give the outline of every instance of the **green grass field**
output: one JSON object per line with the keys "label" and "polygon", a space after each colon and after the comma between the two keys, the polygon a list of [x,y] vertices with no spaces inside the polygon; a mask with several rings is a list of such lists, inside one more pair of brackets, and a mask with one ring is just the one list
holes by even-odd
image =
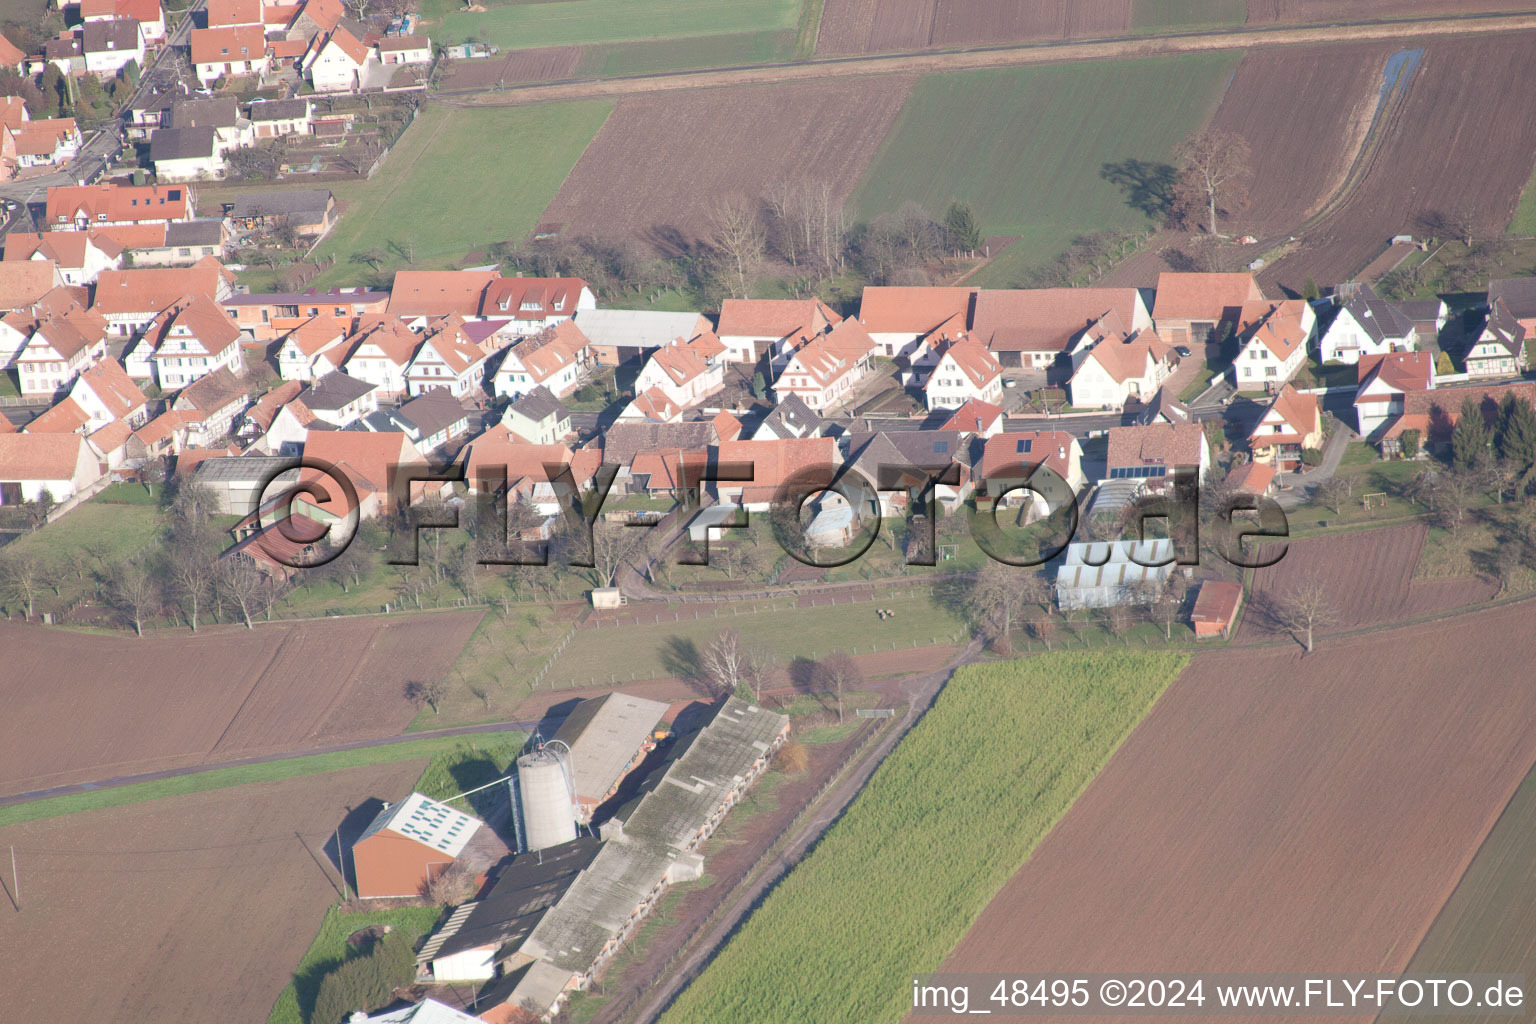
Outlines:
{"label": "green grass field", "polygon": [[1166,162],[1181,139],[1210,118],[1240,54],[1224,52],[1167,58],[930,75],[918,82],[855,193],[857,214],[868,218],[914,199],[938,216],[954,198],[972,203],[986,235],[1019,235],[1021,240],[967,283],[1001,287],[1017,285],[1026,272],[1055,258],[1080,234],[1104,230],[1138,231],[1152,226],[1152,220],[1128,204],[1121,188],[1100,176],[1104,165],[1134,159]]}
{"label": "green grass field", "polygon": [[268,1018],[268,1024],[306,1024],[324,976],[343,962],[347,954],[346,939],[357,930],[374,924],[386,924],[398,929],[413,946],[435,926],[442,912],[438,907],[401,907],[395,909],[350,913],[333,906],[327,913],[318,935],[301,961],[292,981],[280,995]]}
{"label": "green grass field", "polygon": [[524,48],[723,35],[770,30],[796,30],[800,22],[803,0],[550,0],[534,3],[498,3],[482,1],[488,10],[469,14],[457,0],[426,0],[421,9],[434,41],[448,43],[475,39],[507,48]]}
{"label": "green grass field", "polygon": [[[425,108],[372,180],[335,185],[334,192],[349,207],[317,254],[336,257],[339,262],[313,283],[318,286],[353,283],[367,269],[348,262],[352,253],[414,243],[414,264],[427,268],[449,267],[469,251],[498,241],[522,239],[536,224],[540,215],[612,108],[607,101],[584,101],[533,106],[472,110],[433,106]],[[389,251],[389,259],[396,267],[407,262],[399,252]]]}
{"label": "green grass field", "polygon": [[[1536,817],[1536,770],[1522,783],[1415,952],[1405,973],[1411,975],[1441,975],[1451,972],[1523,974],[1528,980],[1536,976],[1536,933],[1528,926],[1536,912]],[[1406,1024],[1410,1021],[1453,1020],[1469,1024],[1513,1019],[1508,1015],[1475,1012],[1447,1018],[1385,1014],[1378,1018],[1379,1024]]]}
{"label": "green grass field", "polygon": [[702,975],[686,989],[663,1019],[666,1024],[714,1024],[721,1021],[900,1020],[909,1005],[906,978],[937,967],[1002,885],[1018,868],[1185,665],[1187,657],[1173,654],[1058,654],[963,668],[805,861],[774,889]]}
{"label": "green grass field", "polygon": [[1508,230],[1509,234],[1523,237],[1536,236],[1536,168],[1533,168],[1531,177],[1521,195],[1514,217]]}
{"label": "green grass field", "polygon": [[1135,0],[1132,10],[1132,30],[1140,32],[1155,33],[1168,30],[1176,31],[1242,25],[1247,17],[1246,0]]}

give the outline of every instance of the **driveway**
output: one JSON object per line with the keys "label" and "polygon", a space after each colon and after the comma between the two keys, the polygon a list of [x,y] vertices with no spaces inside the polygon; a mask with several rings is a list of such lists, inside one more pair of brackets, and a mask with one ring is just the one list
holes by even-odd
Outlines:
{"label": "driveway", "polygon": [[1332,431],[1324,447],[1322,462],[1318,466],[1300,472],[1276,474],[1276,485],[1283,489],[1277,500],[1282,507],[1293,508],[1308,500],[1319,485],[1335,475],[1350,442],[1357,439],[1359,435],[1336,417],[1330,415],[1326,416],[1332,425]]}

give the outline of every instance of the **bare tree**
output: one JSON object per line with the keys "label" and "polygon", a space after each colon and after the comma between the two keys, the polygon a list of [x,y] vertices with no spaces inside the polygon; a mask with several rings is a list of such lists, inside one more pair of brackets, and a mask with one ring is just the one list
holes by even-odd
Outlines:
{"label": "bare tree", "polygon": [[8,600],[15,600],[24,604],[24,617],[30,619],[33,613],[35,600],[46,586],[46,567],[37,556],[27,553],[16,552],[0,555],[0,594]]}
{"label": "bare tree", "polygon": [[262,610],[263,593],[265,586],[262,572],[247,557],[236,556],[220,559],[214,585],[221,597],[230,601],[240,609],[243,621],[249,630],[253,628],[253,614]]}
{"label": "bare tree", "polygon": [[1218,212],[1234,212],[1246,205],[1248,186],[1252,176],[1250,146],[1240,135],[1215,128],[1205,128],[1186,138],[1176,151],[1179,161],[1179,176],[1175,184],[1175,209],[1188,220],[1196,219],[1199,210],[1207,214],[1210,234],[1221,238],[1218,226]]}
{"label": "bare tree", "polygon": [[207,545],[197,543],[173,544],[164,568],[177,597],[185,603],[185,610],[191,630],[197,632],[200,608],[212,591],[218,570],[217,558]]}
{"label": "bare tree", "polygon": [[733,284],[731,290],[736,297],[745,298],[760,271],[765,252],[766,242],[758,210],[749,202],[740,198],[729,198],[718,203],[711,216],[710,245],[717,255],[725,276]]}
{"label": "bare tree", "polygon": [[422,883],[420,891],[423,898],[435,905],[445,907],[457,906],[474,896],[477,890],[474,877],[461,861],[450,865],[447,869],[435,875],[429,875],[428,879]]}
{"label": "bare tree", "polygon": [[106,595],[108,599],[133,625],[138,636],[142,637],[144,621],[158,609],[161,598],[158,582],[141,562],[125,562],[113,567],[107,575]]}
{"label": "bare tree", "polygon": [[1314,630],[1325,627],[1335,621],[1336,614],[1325,587],[1319,580],[1309,577],[1294,585],[1273,604],[1272,615],[1277,623],[1297,637],[1309,654],[1314,648]]}
{"label": "bare tree", "polygon": [[1002,651],[1010,649],[1010,638],[1013,622],[1021,609],[1028,603],[1044,603],[1048,598],[1044,581],[1033,569],[1015,567],[989,559],[974,577],[962,598],[963,608],[974,625],[976,635],[986,637],[995,648]]}
{"label": "bare tree", "polygon": [[773,650],[765,644],[754,644],[748,643],[746,647],[741,676],[741,681],[751,690],[755,703],[761,704],[761,694],[763,686],[772,681],[780,667],[779,659]]}
{"label": "bare tree", "polygon": [[852,657],[845,652],[835,652],[817,663],[813,677],[814,681],[823,689],[833,695],[836,699],[839,725],[844,721],[844,702],[846,692],[861,685],[863,680],[862,672]]}
{"label": "bare tree", "polygon": [[406,700],[418,707],[430,706],[435,715],[439,712],[439,704],[446,695],[446,685],[441,679],[433,681],[409,681],[404,688],[404,693]]}
{"label": "bare tree", "polygon": [[747,650],[740,631],[726,628],[709,641],[699,653],[699,671],[705,682],[718,694],[727,695],[734,693],[744,676],[748,661]]}

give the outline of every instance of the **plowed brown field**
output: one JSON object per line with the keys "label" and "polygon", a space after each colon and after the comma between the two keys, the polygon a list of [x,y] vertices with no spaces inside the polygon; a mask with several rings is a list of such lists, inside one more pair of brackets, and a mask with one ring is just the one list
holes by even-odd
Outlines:
{"label": "plowed brown field", "polygon": [[640,239],[664,254],[684,250],[707,233],[712,209],[722,200],[737,197],[755,201],[781,180],[829,184],[839,200],[845,200],[889,129],[914,80],[899,77],[834,80],[627,97],[620,100],[547,209],[542,220],[566,224],[566,231]]}
{"label": "plowed brown field", "polygon": [[[0,991],[5,993],[7,1021],[64,1021],[124,1024],[212,1019],[238,1024],[262,1023],[316,933],[328,905],[336,900],[335,870],[322,851],[350,811],[376,799],[399,799],[425,766],[420,759],[199,793],[0,828],[0,846],[17,848],[21,910],[0,896]],[[5,890],[12,887],[7,862]]]}
{"label": "plowed brown field", "polygon": [[1258,639],[1284,633],[1268,613],[1301,583],[1315,580],[1324,586],[1332,615],[1328,629],[1343,629],[1393,622],[1407,617],[1451,609],[1491,598],[1497,584],[1481,578],[1413,581],[1428,529],[1423,523],[1393,527],[1329,535],[1290,542],[1286,555],[1276,565],[1254,571],[1248,606],[1240,633],[1243,639]]}
{"label": "plowed brown field", "polygon": [[1251,147],[1253,175],[1249,206],[1233,219],[1234,228],[1260,236],[1295,229],[1343,184],[1344,178],[1364,138],[1380,93],[1384,66],[1395,45],[1376,43],[1362,45],[1252,50],[1243,58],[1213,119],[1213,126],[1243,136]]}
{"label": "plowed brown field", "polygon": [[1527,9],[1530,5],[1524,0],[1348,0],[1347,4],[1336,0],[1247,0],[1247,23],[1252,24],[1293,23],[1327,23],[1345,20],[1362,21],[1377,18],[1403,18],[1463,14],[1478,12],[1515,11]]}
{"label": "plowed brown field", "polygon": [[1131,29],[1132,0],[904,0],[826,0],[816,48],[817,55],[891,52],[927,48],[1120,35]]}
{"label": "plowed brown field", "polygon": [[[1469,216],[1479,236],[1499,235],[1506,229],[1536,160],[1536,77],[1529,73],[1529,56],[1536,44],[1536,35],[1529,32],[1429,42],[1401,109],[1393,109],[1381,145],[1371,152],[1367,170],[1344,204],[1307,232],[1299,249],[1268,268],[1262,278],[1298,289],[1308,276],[1319,282],[1345,281],[1378,254],[1397,232],[1426,233],[1421,221],[1431,215]],[[1277,92],[1274,110],[1290,107],[1292,99]]]}
{"label": "plowed brown field", "polygon": [[1536,688],[1528,684],[1536,649],[1528,605],[1477,611],[1430,629],[1410,627],[1328,642],[1308,656],[1291,647],[1200,654],[976,922],[943,967],[946,971],[1116,973],[1139,971],[1283,972],[1288,970],[1399,973],[1536,756]]}
{"label": "plowed brown field", "polygon": [[398,733],[414,718],[415,709],[403,699],[402,688],[410,680],[442,678],[482,616],[477,612],[376,618],[372,617],[261,625],[254,630],[224,627],[171,636],[125,637],[87,635],[32,627],[0,626],[0,649],[6,652],[0,677],[0,793],[9,794],[79,782]]}
{"label": "plowed brown field", "polygon": [[440,83],[440,90],[453,91],[494,88],[499,85],[552,81],[570,77],[575,73],[582,52],[580,47],[565,46],[517,50],[496,57],[473,60],[457,60],[449,62]]}

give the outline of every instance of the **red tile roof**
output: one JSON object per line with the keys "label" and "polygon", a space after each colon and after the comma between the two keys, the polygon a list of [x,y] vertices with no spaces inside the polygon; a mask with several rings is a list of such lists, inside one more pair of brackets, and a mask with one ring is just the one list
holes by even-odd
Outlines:
{"label": "red tile roof", "polygon": [[1224,627],[1235,619],[1242,596],[1242,586],[1234,582],[1217,580],[1207,580],[1202,583],[1191,613],[1191,622],[1215,624]]}
{"label": "red tile roof", "polygon": [[1244,345],[1256,339],[1266,346],[1277,359],[1284,361],[1306,342],[1308,330],[1303,326],[1306,307],[1305,300],[1296,299],[1277,302],[1267,301],[1246,303],[1240,312],[1238,332]]}
{"label": "red tile roof", "polygon": [[421,315],[444,316],[456,313],[464,318],[479,315],[482,296],[493,281],[500,280],[496,271],[398,271],[394,277],[387,309],[391,314],[407,316]]}
{"label": "red tile roof", "polygon": [[107,358],[99,361],[80,375],[80,382],[89,387],[114,418],[123,418],[147,402],[144,394],[115,359]]}
{"label": "red tile roof", "polygon": [[967,377],[974,387],[981,388],[1001,373],[1001,366],[991,352],[972,339],[964,339],[949,346],[944,353],[944,357],[952,359],[955,364]]}
{"label": "red tile roof", "polygon": [[87,440],[82,435],[70,433],[0,433],[0,463],[8,480],[45,481],[73,479]]}
{"label": "red tile roof", "polygon": [[424,461],[405,433],[393,431],[381,432],[349,431],[310,431],[305,442],[303,456],[338,465],[345,464],[355,484],[360,481],[371,491],[389,492],[397,469],[403,465],[423,465]]}
{"label": "red tile roof", "polygon": [[1246,303],[1263,300],[1265,296],[1252,273],[1194,273],[1165,271],[1159,275],[1153,312],[1154,320],[1177,320],[1218,321],[1237,318]]}
{"label": "red tile roof", "polygon": [[23,61],[26,55],[3,35],[0,35],[0,64],[13,69]]}
{"label": "red tile roof", "polygon": [[818,333],[824,326],[839,323],[842,318],[818,298],[799,300],[766,300],[728,299],[723,302],[716,334],[723,336],[736,336],[760,338],[785,338],[803,330],[810,334]]}
{"label": "red tile roof", "polygon": [[207,27],[212,28],[227,26],[256,25],[263,25],[262,0],[207,0]]}
{"label": "red tile roof", "polygon": [[158,313],[192,296],[205,296],[211,301],[218,293],[220,279],[226,272],[217,261],[206,260],[190,268],[152,268],[103,271],[98,278],[92,309],[105,315],[137,313]]}
{"label": "red tile roof", "polygon": [[25,431],[29,433],[82,433],[90,418],[73,398],[67,397],[49,409],[26,425]]}
{"label": "red tile roof", "polygon": [[219,64],[240,61],[262,60],[266,53],[264,29],[259,22],[260,17],[258,4],[258,23],[203,29],[194,29],[191,34],[191,53],[194,64]]}
{"label": "red tile roof", "polygon": [[858,319],[870,333],[908,333],[923,335],[956,316],[968,320],[970,308],[976,289],[960,287],[870,287],[863,289]]}
{"label": "red tile roof", "polygon": [[1273,482],[1276,472],[1273,463],[1249,461],[1233,469],[1226,479],[1226,483],[1237,492],[1257,496],[1264,495]]}
{"label": "red tile roof", "polygon": [[[1302,444],[1308,435],[1316,432],[1320,426],[1320,405],[1318,396],[1300,392],[1288,383],[1274,396],[1268,409],[1250,436],[1250,447],[1265,448],[1278,444]],[[1289,429],[1279,433],[1272,432],[1273,423],[1266,423],[1269,412],[1277,413]],[[1260,434],[1261,428],[1267,431]]]}
{"label": "red tile roof", "polygon": [[496,277],[484,290],[479,309],[481,316],[503,316],[524,320],[541,320],[557,316],[571,316],[575,314],[582,290],[589,286],[584,279],[570,277],[554,278]]}
{"label": "red tile roof", "polygon": [[99,221],[117,222],[184,220],[192,215],[191,196],[188,187],[176,185],[134,186],[109,184],[71,186],[52,186],[47,190],[46,219],[50,226],[71,221],[80,213],[93,224]]}
{"label": "red tile roof", "polygon": [[1192,468],[1200,465],[1204,437],[1202,429],[1198,424],[1151,424],[1151,425],[1111,428],[1108,433],[1108,453],[1107,464],[1108,468],[1138,467],[1150,465],[1164,465],[1170,468]]}
{"label": "red tile roof", "polygon": [[621,415],[628,415],[630,411],[646,420],[668,423],[677,421],[682,416],[682,408],[672,401],[660,387],[653,387],[642,392],[635,397]]}
{"label": "red tile roof", "polygon": [[1003,415],[1003,409],[999,406],[979,399],[971,398],[959,407],[939,429],[944,430],[957,430],[968,433],[979,433],[1000,420]]}
{"label": "red tile roof", "polygon": [[94,17],[120,19],[131,18],[142,23],[156,22],[164,19],[160,0],[82,0],[80,13],[81,17],[86,19]]}
{"label": "red tile roof", "polygon": [[971,327],[972,337],[993,351],[1061,352],[1091,324],[1113,311],[1127,332],[1131,327],[1140,295],[1135,288],[1045,288],[1041,289],[983,290],[977,293]]}
{"label": "red tile roof", "polygon": [[1131,379],[1139,379],[1147,375],[1149,361],[1156,363],[1169,361],[1173,354],[1172,347],[1166,344],[1152,328],[1144,328],[1124,340],[1111,337],[1096,344],[1090,351],[1088,357],[1098,362],[1115,381],[1122,383]]}
{"label": "red tile roof", "polygon": [[[1357,365],[1357,379],[1359,389],[1362,393],[1370,383],[1378,379],[1400,392],[1428,390],[1433,382],[1434,366],[1433,353],[1426,351],[1362,355]],[[1390,401],[1388,395],[1367,396],[1364,401]]]}
{"label": "red tile roof", "polygon": [[1071,433],[1063,431],[1016,431],[999,433],[987,439],[983,448],[981,475],[984,479],[1011,479],[1021,477],[1020,466],[1037,467],[1044,464],[1066,480],[1071,476],[1071,456],[1077,441]]}
{"label": "red tile roof", "polygon": [[781,486],[797,473],[808,468],[825,468],[831,473],[838,463],[836,440],[832,438],[791,439],[744,441],[722,441],[717,448],[718,465],[749,464],[753,466],[753,480],[749,483],[723,483],[718,486],[726,488],[742,487],[743,501],[753,503],[772,500]]}
{"label": "red tile roof", "polygon": [[0,309],[11,310],[31,308],[57,284],[57,266],[50,259],[36,260],[0,260]]}

